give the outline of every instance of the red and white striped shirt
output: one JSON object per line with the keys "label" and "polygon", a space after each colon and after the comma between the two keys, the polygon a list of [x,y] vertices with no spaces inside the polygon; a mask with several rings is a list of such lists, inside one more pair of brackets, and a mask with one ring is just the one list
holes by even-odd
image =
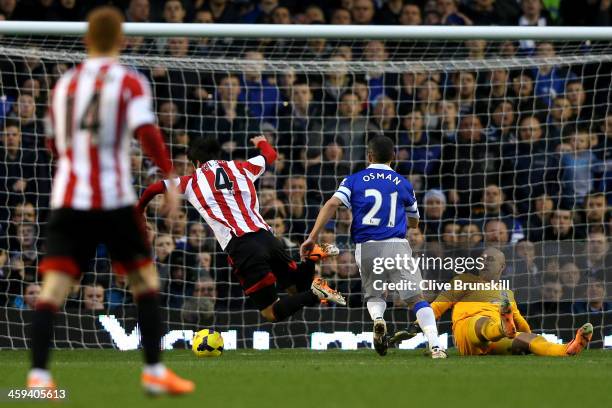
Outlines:
{"label": "red and white striped shirt", "polygon": [[155,116],[152,109],[152,98],[148,81],[141,75],[121,65],[114,58],[91,58],[66,73],[60,78],[51,95],[48,122],[48,134],[53,140],[58,155],[57,170],[54,178],[51,200],[51,208],[71,208],[81,210],[101,209],[109,210],[132,205],[137,201],[133,190],[130,169],[130,144],[135,130],[141,126],[155,123]]}
{"label": "red and white striped shirt", "polygon": [[239,237],[250,232],[255,232],[261,229],[272,230],[259,213],[259,203],[253,182],[265,171],[266,159],[260,155],[245,161],[208,161],[195,171],[192,175],[164,181],[166,189],[172,182],[184,196],[198,211],[212,229],[221,247],[225,249],[232,237]]}

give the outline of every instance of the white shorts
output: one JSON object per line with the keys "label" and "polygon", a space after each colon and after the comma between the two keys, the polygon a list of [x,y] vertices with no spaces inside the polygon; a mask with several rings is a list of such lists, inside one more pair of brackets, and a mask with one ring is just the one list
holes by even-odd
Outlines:
{"label": "white shorts", "polygon": [[355,251],[355,256],[362,280],[362,288],[365,300],[372,298],[382,298],[386,292],[398,291],[401,300],[408,300],[422,293],[419,285],[422,279],[421,272],[418,266],[417,260],[412,258],[412,251],[407,239],[392,238],[381,241],[368,241],[364,243],[357,243]]}

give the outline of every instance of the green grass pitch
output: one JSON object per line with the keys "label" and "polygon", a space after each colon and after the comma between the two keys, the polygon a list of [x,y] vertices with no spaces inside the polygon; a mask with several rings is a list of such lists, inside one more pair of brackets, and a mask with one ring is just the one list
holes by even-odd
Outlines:
{"label": "green grass pitch", "polygon": [[[391,350],[386,357],[380,357],[370,350],[350,351],[337,350],[320,352],[301,349],[297,350],[243,351],[228,351],[219,358],[197,359],[188,351],[171,351],[164,354],[165,362],[178,373],[197,382],[197,393],[184,397],[148,398],[139,389],[141,354],[137,352],[66,350],[53,352],[53,372],[59,388],[68,390],[69,400],[56,406],[129,408],[148,407],[235,407],[262,408],[285,407],[289,408],[338,407],[346,408],[369,407],[444,407],[452,408],[503,407],[593,407],[612,407],[612,351],[598,350],[587,351],[575,358],[550,358],[531,356],[513,356],[461,357],[452,352],[448,360],[433,360],[423,357],[421,351]],[[0,388],[23,388],[28,365],[27,351],[0,351]],[[7,403],[5,398],[0,405],[22,407],[30,406],[39,407],[47,405],[43,403]]]}

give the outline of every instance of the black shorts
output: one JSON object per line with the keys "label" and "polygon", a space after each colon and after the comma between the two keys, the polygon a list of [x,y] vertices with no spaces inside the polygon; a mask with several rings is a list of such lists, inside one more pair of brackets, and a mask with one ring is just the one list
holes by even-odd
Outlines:
{"label": "black shorts", "polygon": [[113,210],[77,210],[65,208],[52,210],[47,227],[46,254],[40,264],[39,269],[41,273],[52,270],[66,273],[76,278],[88,268],[89,261],[95,256],[96,247],[100,244],[104,244],[107,248],[113,263],[114,270],[118,273],[125,273],[130,272],[152,262],[150,245],[147,243],[144,221],[141,215],[136,212],[135,208],[131,206]]}
{"label": "black shorts", "polygon": [[226,249],[233,272],[240,282],[245,294],[250,298],[258,309],[262,310],[274,303],[277,299],[277,286],[282,289],[292,286],[291,274],[297,270],[297,264],[289,255],[281,242],[270,232],[266,230],[259,231],[232,238]]}

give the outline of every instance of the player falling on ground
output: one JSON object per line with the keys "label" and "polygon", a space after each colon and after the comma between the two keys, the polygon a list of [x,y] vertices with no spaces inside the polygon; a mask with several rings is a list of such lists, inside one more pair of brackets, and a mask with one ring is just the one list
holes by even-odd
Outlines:
{"label": "player falling on ground", "polygon": [[[54,388],[55,384],[47,368],[55,314],[64,303],[67,295],[87,266],[100,242],[107,246],[117,273],[126,273],[138,308],[138,322],[142,338],[145,361],[141,382],[146,391],[158,394],[164,393],[179,394],[193,392],[194,384],[177,376],[160,362],[161,320],[158,296],[159,280],[145,238],[144,226],[134,207],[136,196],[131,185],[129,149],[133,136],[138,138],[144,150],[166,174],[171,174],[172,166],[160,133],[156,126],[148,82],[141,75],[122,66],[117,61],[122,42],[122,14],[112,6],[95,9],[88,17],[89,24],[85,40],[88,56],[85,61],[62,76],[54,88],[50,98],[49,115],[49,144],[57,160],[57,170],[53,181],[50,216],[47,234],[47,253],[40,265],[43,283],[32,320],[32,366],[27,379],[28,387]],[[177,209],[178,197],[176,192],[170,191],[166,198],[168,209]]]}
{"label": "player falling on ground", "polygon": [[[544,337],[532,333],[528,324],[517,308],[512,291],[488,290],[484,291],[462,290],[453,290],[440,293],[432,304],[437,318],[452,307],[452,329],[456,347],[461,355],[514,354],[526,354],[531,353],[543,356],[570,356],[579,354],[588,344],[592,337],[593,327],[589,322],[579,328],[574,339],[565,345],[548,342]],[[485,267],[477,275],[466,273],[453,278],[465,282],[482,282],[499,281],[505,266],[505,255],[500,251],[492,247],[485,249],[483,254]],[[411,337],[413,333],[399,332],[393,336],[395,342]]]}
{"label": "player falling on ground", "polygon": [[344,179],[337,191],[324,205],[308,238],[302,245],[300,251],[303,257],[310,254],[321,231],[340,205],[344,205],[352,211],[351,237],[356,244],[355,256],[360,272],[365,299],[369,313],[374,322],[373,333],[373,341],[376,351],[381,355],[385,355],[388,347],[388,339],[384,313],[386,309],[386,302],[383,296],[384,292],[380,281],[395,283],[412,282],[414,289],[399,290],[400,296],[416,314],[417,319],[426,335],[433,358],[447,358],[446,352],[440,347],[434,313],[429,304],[423,297],[418,287],[421,277],[419,269],[409,270],[394,267],[379,274],[373,268],[374,258],[389,259],[413,255],[406,237],[407,228],[417,228],[419,217],[416,200],[412,186],[406,179],[391,169],[390,165],[394,158],[394,145],[390,138],[383,136],[376,136],[368,144],[368,153],[369,167]]}
{"label": "player falling on ground", "polygon": [[[221,247],[227,254],[235,276],[240,282],[245,293],[268,321],[273,322],[284,320],[306,306],[314,306],[324,300],[345,305],[345,299],[321,278],[315,278],[315,260],[338,254],[338,249],[333,245],[317,246],[311,259],[306,259],[298,265],[285,250],[283,244],[270,232],[270,228],[259,213],[259,205],[254,183],[263,173],[276,159],[277,153],[262,135],[251,139],[252,144],[258,148],[261,154],[246,161],[231,161],[217,160],[222,154],[220,145],[216,139],[197,139],[190,145],[189,158],[197,169],[192,175],[157,182],[147,187],[140,200],[138,206],[143,212],[148,202],[171,186],[177,186],[179,191],[196,209],[212,229]],[[290,295],[279,299],[276,288],[285,289]]]}

